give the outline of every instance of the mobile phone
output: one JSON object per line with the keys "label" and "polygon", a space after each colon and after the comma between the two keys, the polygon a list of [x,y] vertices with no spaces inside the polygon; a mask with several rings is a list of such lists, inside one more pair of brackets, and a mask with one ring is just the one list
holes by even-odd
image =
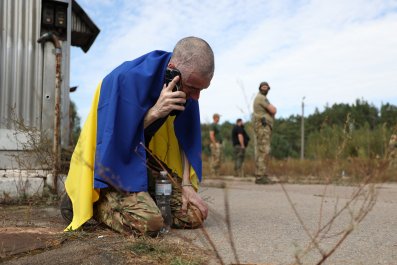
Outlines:
{"label": "mobile phone", "polygon": [[[179,70],[177,69],[166,68],[165,79],[165,83],[168,87],[169,82],[170,82],[177,76],[179,76],[179,80],[176,84],[173,89],[173,92],[178,91],[181,89],[181,74]],[[172,116],[174,116],[178,114],[180,111],[174,110],[173,109],[169,115]],[[180,104],[181,106],[186,105],[184,104]]]}
{"label": "mobile phone", "polygon": [[179,76],[179,80],[178,82],[173,89],[173,92],[178,91],[181,89],[181,74],[179,70],[178,69],[174,69],[168,68],[166,69],[165,78],[165,83],[168,87],[169,82],[170,82],[177,76]]}

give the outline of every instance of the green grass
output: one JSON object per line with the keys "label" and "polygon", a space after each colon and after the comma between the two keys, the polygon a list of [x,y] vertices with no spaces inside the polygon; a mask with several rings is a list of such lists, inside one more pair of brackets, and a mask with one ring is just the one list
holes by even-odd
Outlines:
{"label": "green grass", "polygon": [[143,237],[138,239],[134,242],[126,246],[126,250],[130,252],[133,256],[135,261],[137,259],[141,262],[149,264],[159,264],[182,265],[198,265],[205,264],[206,260],[202,252],[195,249],[190,246],[188,246],[187,242],[181,243],[174,242],[169,240],[164,240],[157,238],[149,238]]}

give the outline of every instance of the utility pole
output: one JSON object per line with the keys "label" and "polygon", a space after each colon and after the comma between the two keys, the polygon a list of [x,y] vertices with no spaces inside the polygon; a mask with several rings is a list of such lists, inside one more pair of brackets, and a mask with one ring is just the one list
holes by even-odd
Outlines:
{"label": "utility pole", "polygon": [[304,158],[304,103],[305,95],[302,99],[302,107],[301,124],[301,155],[300,157],[302,161]]}

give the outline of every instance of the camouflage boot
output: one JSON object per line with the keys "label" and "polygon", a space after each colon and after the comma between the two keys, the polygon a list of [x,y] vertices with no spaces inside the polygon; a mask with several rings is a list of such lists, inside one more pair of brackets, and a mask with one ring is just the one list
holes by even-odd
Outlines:
{"label": "camouflage boot", "polygon": [[255,183],[256,184],[273,184],[274,182],[269,179],[268,176],[264,175],[260,176],[256,176]]}

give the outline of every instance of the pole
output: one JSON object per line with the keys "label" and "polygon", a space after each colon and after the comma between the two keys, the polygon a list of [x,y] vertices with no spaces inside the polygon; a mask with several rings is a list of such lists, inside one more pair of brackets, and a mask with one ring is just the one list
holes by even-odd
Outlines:
{"label": "pole", "polygon": [[302,161],[304,158],[304,101],[305,97],[302,98],[302,103],[301,108],[302,106],[301,124],[301,155],[300,157]]}

